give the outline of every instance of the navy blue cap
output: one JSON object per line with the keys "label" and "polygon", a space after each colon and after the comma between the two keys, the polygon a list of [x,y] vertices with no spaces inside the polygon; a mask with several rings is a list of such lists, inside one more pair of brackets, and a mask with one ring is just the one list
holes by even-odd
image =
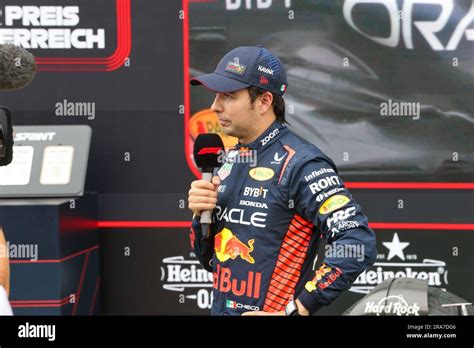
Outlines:
{"label": "navy blue cap", "polygon": [[214,73],[199,76],[191,80],[191,85],[203,85],[214,92],[225,93],[232,92],[252,86],[258,87],[269,91],[279,95],[283,95],[287,88],[287,77],[281,60],[266,49],[261,46],[246,46],[236,48],[227,53],[221,60],[217,66]]}

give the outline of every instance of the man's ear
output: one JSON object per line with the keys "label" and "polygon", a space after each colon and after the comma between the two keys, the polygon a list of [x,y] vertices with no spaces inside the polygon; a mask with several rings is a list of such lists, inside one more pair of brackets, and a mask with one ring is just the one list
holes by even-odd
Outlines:
{"label": "man's ear", "polygon": [[260,114],[265,114],[272,105],[273,100],[273,96],[270,92],[266,91],[265,93],[259,96],[260,107],[259,108]]}

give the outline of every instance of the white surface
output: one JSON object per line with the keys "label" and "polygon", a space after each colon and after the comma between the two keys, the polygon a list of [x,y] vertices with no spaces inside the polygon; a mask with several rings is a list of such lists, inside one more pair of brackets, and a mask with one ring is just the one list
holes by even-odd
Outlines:
{"label": "white surface", "polygon": [[40,183],[43,185],[66,185],[70,183],[74,152],[74,146],[47,146],[44,150],[43,160],[40,178]]}
{"label": "white surface", "polygon": [[3,316],[12,316],[13,314],[12,308],[11,308],[6,291],[3,287],[4,286],[0,286],[0,315]]}
{"label": "white surface", "polygon": [[12,162],[8,165],[4,167],[0,167],[0,186],[27,185],[29,184],[30,180],[33,158],[34,150],[32,146],[13,146],[13,158]]}

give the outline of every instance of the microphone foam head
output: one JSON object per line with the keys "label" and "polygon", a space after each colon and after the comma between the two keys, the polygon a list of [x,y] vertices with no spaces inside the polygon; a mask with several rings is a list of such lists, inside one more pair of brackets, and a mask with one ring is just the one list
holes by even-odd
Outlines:
{"label": "microphone foam head", "polygon": [[0,90],[15,90],[26,86],[34,79],[36,72],[36,64],[34,56],[29,52],[21,47],[10,44],[0,45]]}
{"label": "microphone foam head", "polygon": [[207,133],[198,135],[195,141],[194,146],[194,150],[193,152],[195,161],[198,167],[208,169],[220,167],[222,163],[219,162],[219,156],[224,152],[224,146],[221,138],[218,134],[212,133]]}
{"label": "microphone foam head", "polygon": [[12,162],[13,156],[13,131],[10,111],[7,108],[0,106],[0,166],[6,166]]}

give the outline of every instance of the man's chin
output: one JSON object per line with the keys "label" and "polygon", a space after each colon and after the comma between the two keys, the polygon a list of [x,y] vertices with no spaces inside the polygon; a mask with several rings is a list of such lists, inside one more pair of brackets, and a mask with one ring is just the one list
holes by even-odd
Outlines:
{"label": "man's chin", "polygon": [[226,136],[235,137],[232,127],[228,126],[225,127],[221,126],[221,130]]}

